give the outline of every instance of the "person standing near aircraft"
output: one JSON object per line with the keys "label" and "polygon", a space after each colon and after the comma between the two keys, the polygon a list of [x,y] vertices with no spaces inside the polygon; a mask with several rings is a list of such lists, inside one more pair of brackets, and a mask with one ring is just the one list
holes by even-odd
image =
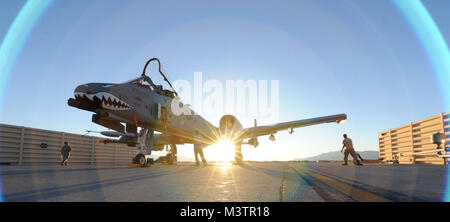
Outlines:
{"label": "person standing near aircraft", "polygon": [[200,165],[198,156],[200,155],[201,161],[202,159],[203,166],[206,166],[207,164],[206,160],[203,153],[203,145],[198,144],[194,144],[194,148],[195,162],[196,166],[199,166]]}
{"label": "person standing near aircraft", "polygon": [[66,140],[64,143],[65,145],[63,146],[61,150],[62,158],[63,159],[61,163],[61,166],[66,165],[67,167],[69,158],[71,152],[71,148]]}
{"label": "person standing near aircraft", "polygon": [[362,165],[358,159],[356,152],[355,153],[353,145],[351,139],[347,137],[347,134],[343,134],[344,139],[343,141],[343,145],[341,151],[342,152],[345,146],[345,149],[346,147],[344,154],[344,163],[341,165],[348,165],[347,160],[348,162],[348,155],[350,154],[357,163],[357,165]]}

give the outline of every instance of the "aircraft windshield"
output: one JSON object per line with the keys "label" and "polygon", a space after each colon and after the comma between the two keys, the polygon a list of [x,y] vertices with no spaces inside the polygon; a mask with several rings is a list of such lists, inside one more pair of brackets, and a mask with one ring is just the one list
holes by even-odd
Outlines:
{"label": "aircraft windshield", "polygon": [[155,85],[151,79],[147,76],[142,76],[138,78],[130,81],[128,83],[134,84],[140,86],[154,91],[160,94],[174,98],[175,96],[173,92],[169,90],[163,89],[163,86],[161,85]]}
{"label": "aircraft windshield", "polygon": [[132,84],[133,84],[154,90],[155,86],[152,82],[150,82],[146,79],[147,78],[142,77],[138,78],[129,82]]}

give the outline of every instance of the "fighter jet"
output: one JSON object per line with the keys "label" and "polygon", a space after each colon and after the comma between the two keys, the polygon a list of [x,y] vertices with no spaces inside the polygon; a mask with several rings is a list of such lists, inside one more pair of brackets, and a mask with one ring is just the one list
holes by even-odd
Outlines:
{"label": "fighter jet", "polygon": [[[333,122],[340,124],[344,122],[347,118],[346,114],[341,114],[294,121],[279,123],[271,125],[258,126],[255,119],[254,127],[244,128],[234,115],[225,115],[220,119],[218,128],[192,110],[187,104],[183,104],[169,81],[161,70],[161,64],[158,58],[152,58],[146,62],[142,73],[138,78],[122,83],[90,83],[79,85],[74,91],[74,98],[68,98],[68,105],[74,107],[94,113],[91,121],[95,123],[114,131],[104,131],[100,132],[103,136],[114,137],[119,139],[104,139],[103,143],[121,143],[139,147],[132,162],[143,165],[150,161],[145,157],[153,151],[159,151],[170,145],[170,151],[166,157],[176,162],[177,145],[184,144],[193,144],[194,148],[202,148],[217,143],[222,140],[229,140],[235,145],[235,163],[243,164],[243,157],[241,151],[241,145],[246,144],[258,147],[258,137],[268,135],[271,141],[275,141],[275,133],[287,129],[291,135],[294,128]],[[165,89],[160,85],[154,84],[151,78],[146,75],[146,69],[151,61],[157,61],[159,65],[159,72],[172,89]]]}

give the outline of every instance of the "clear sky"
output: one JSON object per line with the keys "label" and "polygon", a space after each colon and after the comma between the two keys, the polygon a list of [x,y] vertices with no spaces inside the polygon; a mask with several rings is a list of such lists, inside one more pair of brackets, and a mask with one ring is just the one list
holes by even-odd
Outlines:
{"label": "clear sky", "polygon": [[[67,101],[76,86],[87,82],[121,82],[138,77],[147,58],[159,57],[170,80],[184,79],[192,81],[194,72],[202,72],[204,80],[213,79],[221,81],[243,79],[279,80],[280,92],[280,122],[340,113],[348,114],[348,120],[344,125],[328,124],[297,129],[293,135],[283,132],[276,134],[277,142],[270,142],[266,137],[260,138],[260,145],[256,150],[252,147],[243,148],[247,159],[284,160],[306,157],[325,152],[340,150],[343,132],[349,134],[357,150],[378,150],[378,132],[402,125],[450,110],[445,110],[439,85],[423,47],[413,30],[393,2],[386,0],[347,0],[239,1],[115,1],[67,0],[53,2],[28,37],[17,59],[6,89],[0,114],[1,123],[77,133],[82,133],[86,130],[106,130],[90,122],[92,113],[69,107]],[[422,1],[438,26],[446,42],[450,45],[450,2],[446,0],[428,0]],[[4,38],[11,24],[25,2],[20,0],[1,0],[0,5],[0,39]],[[193,156],[191,145],[179,152],[187,157]],[[240,119],[246,128],[253,124],[253,120]],[[217,126],[220,116],[207,118]]]}

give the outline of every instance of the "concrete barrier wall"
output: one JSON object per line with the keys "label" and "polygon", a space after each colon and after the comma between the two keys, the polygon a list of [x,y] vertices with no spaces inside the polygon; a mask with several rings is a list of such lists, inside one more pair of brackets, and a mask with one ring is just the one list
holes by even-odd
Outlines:
{"label": "concrete barrier wall", "polygon": [[[437,145],[431,143],[430,136],[437,132],[445,133],[446,139],[445,146],[450,147],[450,112],[447,112],[434,116],[396,128],[378,133],[380,157],[384,162],[391,162],[394,160],[394,156],[400,153],[414,153],[435,150]],[[404,164],[424,163],[429,164],[443,164],[443,158],[439,158],[436,154],[432,153],[428,155],[398,157],[399,163]]]}
{"label": "concrete barrier wall", "polygon": [[61,151],[64,141],[68,142],[72,149],[70,160],[70,164],[104,164],[117,165],[130,163],[137,149],[136,147],[131,147],[121,144],[108,144],[98,143],[100,137],[85,136],[76,134],[38,129],[12,125],[0,124],[0,163],[8,163],[21,165],[24,164],[59,164],[61,161]]}

